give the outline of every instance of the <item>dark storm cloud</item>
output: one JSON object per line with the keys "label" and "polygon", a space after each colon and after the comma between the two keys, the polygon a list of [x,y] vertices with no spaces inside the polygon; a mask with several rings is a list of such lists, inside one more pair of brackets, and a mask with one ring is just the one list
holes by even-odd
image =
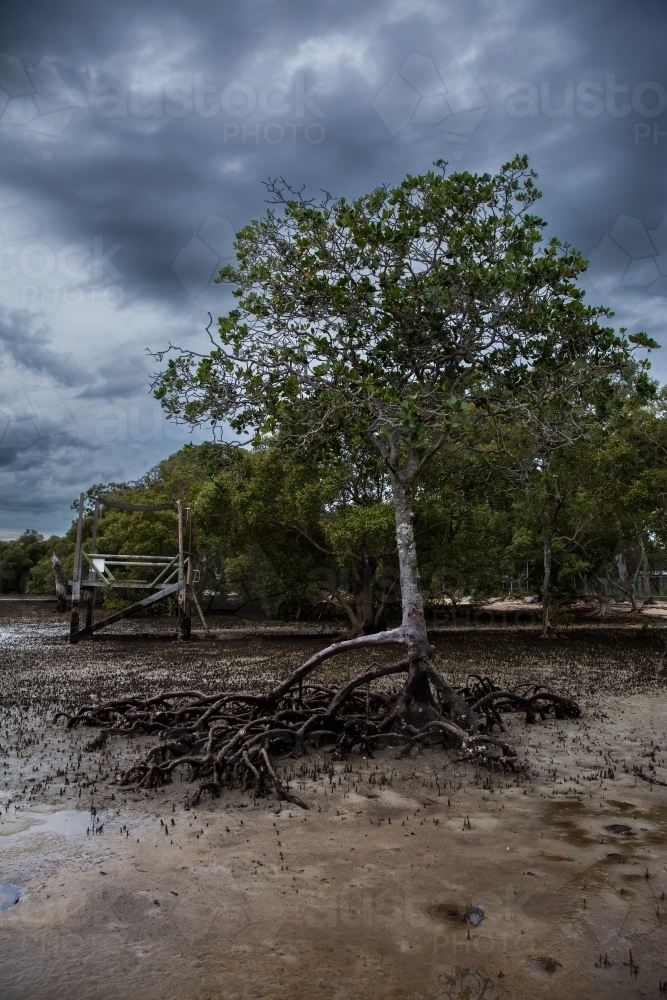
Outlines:
{"label": "dark storm cloud", "polygon": [[[648,27],[661,8],[643,6],[641,18],[621,4],[592,4],[582,10],[573,4],[386,4],[356,5],[248,4],[240,12],[230,4],[90,5],[73,3],[55,13],[47,4],[28,26],[8,25],[7,42],[28,66],[48,52],[70,91],[82,101],[53,155],[66,161],[44,170],[37,157],[25,172],[25,147],[8,166],[8,177],[27,190],[66,240],[88,239],[99,232],[109,244],[123,245],[113,262],[122,274],[127,303],[148,294],[171,298],[185,310],[189,299],[170,266],[210,215],[229,219],[235,228],[263,209],[261,179],[277,171],[313,187],[350,192],[401,176],[406,167],[422,168],[448,148],[440,131],[414,125],[392,137],[371,107],[374,98],[412,51],[445,62],[458,55],[476,78],[489,104],[484,121],[470,139],[465,165],[494,167],[514,151],[528,149],[542,177],[550,217],[570,231],[584,249],[591,249],[616,219],[609,219],[609,200],[635,215],[660,214],[665,203],[650,161],[663,152],[634,142],[634,125],[655,124],[648,118],[581,115],[554,117],[568,84],[593,83],[604,89],[611,73],[615,86],[633,88],[663,75],[658,31]],[[266,115],[259,106],[262,88],[276,80],[294,88],[300,74],[304,95],[316,88],[299,115]],[[519,118],[507,113],[507,91],[522,80],[539,91],[537,114]],[[246,85],[251,114],[229,114],[221,104],[242,112],[245,92],[223,93],[236,80]],[[304,126],[321,124],[327,134],[321,143],[305,141]],[[281,93],[267,93],[264,104],[280,112]],[[277,141],[285,124],[301,126]]]}
{"label": "dark storm cloud", "polygon": [[100,360],[96,367],[96,382],[85,387],[75,394],[77,399],[91,399],[108,401],[125,399],[143,393],[147,395],[151,373],[157,366],[148,359],[145,351],[139,344],[123,344],[120,349],[109,352],[106,357]]}
{"label": "dark storm cloud", "polygon": [[21,370],[50,376],[60,384],[68,387],[80,385],[89,378],[89,373],[75,361],[71,354],[55,350],[52,345],[50,333],[47,327],[26,309],[7,310],[0,305],[0,348]]}
{"label": "dark storm cloud", "polygon": [[[65,463],[44,444],[30,458],[50,482],[84,485],[91,479],[122,477],[123,461],[131,474],[177,447],[163,432],[140,430],[154,418],[147,392],[152,365],[143,349],[203,339],[208,310],[217,316],[228,306],[228,292],[209,283],[221,262],[230,256],[232,232],[266,209],[262,179],[280,175],[311,190],[353,195],[425,168],[442,156],[455,168],[494,170],[516,152],[528,152],[545,195],[540,210],[553,232],[593,257],[586,286],[593,299],[612,305],[620,321],[662,338],[666,314],[667,198],[663,181],[667,134],[667,80],[662,47],[667,11],[658,3],[484,2],[271,3],[157,2],[87,3],[71,0],[5,6],[1,47],[10,59],[0,65],[1,233],[6,254],[0,261],[0,293],[8,308],[25,308],[36,315],[0,329],[4,349],[23,372],[32,371],[72,390],[67,400],[83,438],[73,435]],[[111,452],[96,430],[106,407],[120,406],[119,435]],[[667,373],[667,360],[654,370]]]}

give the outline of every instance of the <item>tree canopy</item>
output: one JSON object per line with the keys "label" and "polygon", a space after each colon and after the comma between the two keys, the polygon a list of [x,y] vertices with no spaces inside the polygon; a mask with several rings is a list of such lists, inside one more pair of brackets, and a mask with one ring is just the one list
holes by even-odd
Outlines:
{"label": "tree canopy", "polygon": [[543,241],[544,221],[529,211],[539,196],[526,157],[517,157],[494,175],[446,174],[444,162],[421,176],[409,176],[395,188],[382,187],[351,202],[326,195],[318,204],[280,182],[269,183],[270,197],[277,206],[236,234],[237,265],[222,269],[218,281],[233,283],[239,304],[218,322],[218,341],[207,356],[182,351],[156,379],[155,393],[172,418],[229,427],[258,443],[268,438],[316,455],[346,448],[375,451],[385,463],[394,506],[405,637],[424,653],[425,627],[414,531],[413,485],[431,458],[446,444],[467,439],[476,423],[502,416],[539,424],[546,409],[562,415],[609,408],[622,393],[650,391],[645,363],[634,360],[633,346],[657,346],[642,333],[628,337],[604,323],[610,311],[587,305],[576,281],[587,265],[578,252],[554,238]]}

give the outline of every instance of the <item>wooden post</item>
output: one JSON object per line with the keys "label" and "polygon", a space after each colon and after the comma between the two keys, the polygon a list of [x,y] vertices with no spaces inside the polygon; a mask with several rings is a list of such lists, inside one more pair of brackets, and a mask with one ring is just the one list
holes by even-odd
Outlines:
{"label": "wooden post", "polygon": [[185,579],[184,562],[183,512],[182,503],[179,499],[177,502],[178,526],[178,578],[179,588],[177,596],[178,604],[178,627],[179,637],[182,637],[184,612],[183,603],[183,587]]}
{"label": "wooden post", "polygon": [[[86,628],[88,628],[94,623],[94,615],[96,588],[89,587],[87,591],[86,620]],[[97,553],[97,535],[100,511],[100,505],[96,502],[94,510],[93,526],[91,544],[90,555]],[[96,576],[94,568],[90,567],[88,573],[88,582],[94,581]]]}
{"label": "wooden post", "polygon": [[57,609],[60,613],[66,611],[66,598],[67,594],[65,577],[61,562],[55,552],[51,555],[51,561],[54,569],[55,587],[57,602]]}
{"label": "wooden post", "polygon": [[200,604],[197,597],[196,593],[193,588],[192,597],[194,602],[200,619],[206,635],[208,635],[210,631],[207,624]]}
{"label": "wooden post", "polygon": [[188,552],[185,587],[183,602],[184,613],[181,637],[184,641],[189,641],[191,637],[191,613],[194,570],[193,549],[193,536],[191,510],[187,510],[189,532],[188,541]]}
{"label": "wooden post", "polygon": [[73,570],[71,608],[70,639],[70,643],[75,645],[78,641],[79,623],[79,609],[81,582],[82,532],[85,503],[85,494],[81,493],[80,495]]}
{"label": "wooden post", "polygon": [[95,632],[111,624],[129,617],[134,614],[166,598],[169,599],[178,589],[178,582],[167,586],[157,593],[152,594],[128,607],[120,611],[114,613],[102,619],[91,625],[89,629],[82,629],[79,634],[81,637],[85,635],[91,635]]}

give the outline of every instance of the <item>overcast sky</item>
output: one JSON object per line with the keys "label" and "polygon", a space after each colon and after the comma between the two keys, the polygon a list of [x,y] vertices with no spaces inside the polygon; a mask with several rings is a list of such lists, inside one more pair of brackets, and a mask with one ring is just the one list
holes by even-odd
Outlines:
{"label": "overcast sky", "polygon": [[351,196],[428,168],[436,157],[472,171],[493,171],[517,152],[528,154],[544,195],[539,209],[553,233],[577,246],[592,261],[587,293],[615,309],[617,324],[649,331],[666,349],[654,354],[654,375],[667,381],[667,204],[665,162],[667,150],[667,6],[656,2],[505,0],[319,2],[84,0],[8,2],[0,16],[0,535],[11,538],[27,528],[60,533],[70,524],[72,498],[92,483],[136,478],[189,437],[167,423],[150,395],[151,351],[173,344],[202,345],[209,309],[216,318],[227,308],[228,293],[210,281],[230,252],[233,232],[265,209],[262,180],[281,175],[294,184]]}

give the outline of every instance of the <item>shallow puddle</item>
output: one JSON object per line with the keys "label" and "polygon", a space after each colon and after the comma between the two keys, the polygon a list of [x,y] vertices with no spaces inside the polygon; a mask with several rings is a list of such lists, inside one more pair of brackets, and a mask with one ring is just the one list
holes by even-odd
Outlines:
{"label": "shallow puddle", "polygon": [[21,649],[38,646],[42,646],[50,640],[59,640],[62,636],[61,626],[56,622],[52,627],[46,626],[37,627],[33,626],[27,632],[20,624],[13,628],[0,628],[0,646],[15,646]]}
{"label": "shallow puddle", "polygon": [[10,883],[0,881],[0,913],[8,909],[9,909],[17,903],[21,896],[21,891],[15,886]]}
{"label": "shallow puddle", "polygon": [[[655,845],[662,845],[667,843],[667,805],[661,804],[645,810],[637,810],[635,817],[640,823],[640,831],[642,839],[645,843]],[[643,824],[649,824],[648,827]]]}
{"label": "shallow puddle", "polygon": [[[105,822],[100,816],[92,817],[89,811],[77,810],[59,810],[49,813],[23,812],[16,812],[4,828],[0,826],[0,847],[11,844],[15,844],[37,835],[57,835],[81,838],[85,838]],[[12,818],[19,829],[13,830]]]}
{"label": "shallow puddle", "polygon": [[565,842],[573,846],[584,847],[599,843],[598,839],[589,834],[579,826],[576,820],[585,818],[590,812],[580,801],[556,801],[548,804],[541,818],[544,823],[554,828]]}

